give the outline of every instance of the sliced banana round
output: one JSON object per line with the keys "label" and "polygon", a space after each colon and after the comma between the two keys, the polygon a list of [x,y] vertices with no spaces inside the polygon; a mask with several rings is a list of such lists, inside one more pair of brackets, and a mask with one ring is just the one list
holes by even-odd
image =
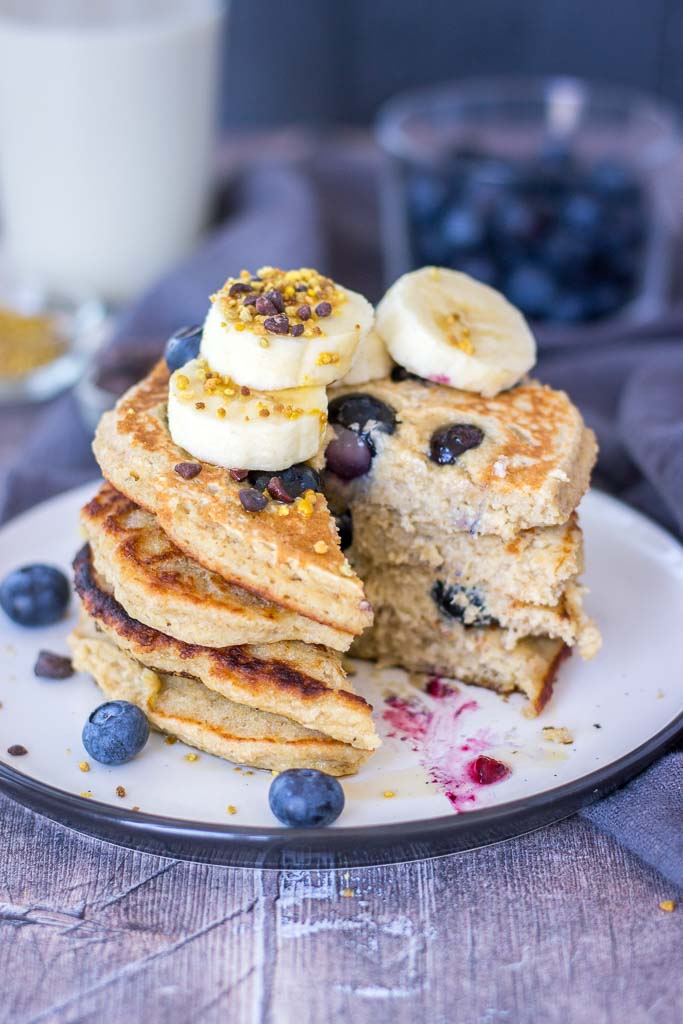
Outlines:
{"label": "sliced banana round", "polygon": [[340,383],[347,384],[360,384],[388,376],[393,365],[393,361],[388,353],[385,343],[375,330],[370,330],[360,342],[350,369]]}
{"label": "sliced banana round", "polygon": [[463,273],[443,268],[427,267],[401,276],[389,289],[377,307],[376,329],[385,342],[393,359],[408,370],[424,378],[453,387],[491,397],[517,383],[534,365],[536,358],[535,340],[522,314],[497,291]]}
{"label": "sliced banana round", "polygon": [[213,299],[204,326],[200,352],[214,370],[244,385],[266,391],[297,387],[326,385],[344,376],[350,367],[359,343],[371,328],[374,317],[372,306],[362,295],[344,288],[310,269],[285,271],[264,266],[254,278],[249,275],[229,279]]}
{"label": "sliced banana round", "polygon": [[171,437],[177,445],[199,460],[223,467],[274,471],[284,469],[313,457],[321,446],[327,421],[327,399],[324,387],[313,387],[267,392],[253,390],[212,372],[204,360],[194,359],[171,375],[169,386],[168,421]]}

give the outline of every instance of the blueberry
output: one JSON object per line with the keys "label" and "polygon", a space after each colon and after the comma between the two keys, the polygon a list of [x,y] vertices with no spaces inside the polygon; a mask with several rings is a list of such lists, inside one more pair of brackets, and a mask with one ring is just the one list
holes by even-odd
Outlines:
{"label": "blueberry", "polygon": [[335,516],[335,520],[340,539],[340,545],[342,552],[351,546],[353,539],[353,527],[351,511],[348,509],[343,512]]}
{"label": "blueberry", "polygon": [[470,252],[479,250],[485,240],[485,228],[483,223],[472,210],[464,206],[453,206],[444,217],[441,227],[443,238],[449,247],[460,252]]}
{"label": "blueberry", "polygon": [[512,195],[508,197],[503,197],[496,207],[493,213],[493,225],[495,232],[506,240],[525,244],[534,240],[538,235],[542,226],[542,215],[540,207],[532,202]]}
{"label": "blueberry", "polygon": [[343,790],[337,779],[316,769],[289,769],[276,776],[270,786],[269,793],[269,805],[274,815],[283,824],[290,827],[319,827],[329,825],[337,819],[343,810],[345,800]]}
{"label": "blueberry", "polygon": [[449,255],[449,247],[443,235],[440,225],[417,228],[415,244],[418,262],[427,265],[445,265]]}
{"label": "blueberry", "polygon": [[275,472],[263,471],[250,471],[248,475],[249,481],[258,491],[265,491],[273,477],[277,476],[288,495],[293,499],[301,496],[307,489],[319,492],[322,490],[319,473],[311,467],[304,463],[298,463],[286,469]]}
{"label": "blueberry", "polygon": [[520,308],[527,316],[537,319],[546,319],[551,315],[553,303],[555,296],[555,283],[547,270],[530,263],[524,263],[515,268],[508,277],[503,289],[506,296],[512,303]]}
{"label": "blueberry", "polygon": [[590,314],[586,298],[583,292],[567,292],[558,295],[553,305],[552,318],[555,323],[568,324],[580,323],[589,318]]}
{"label": "blueberry", "polygon": [[409,178],[407,195],[410,211],[415,218],[422,221],[430,221],[438,214],[448,197],[448,189],[443,179],[432,173],[417,171]]}
{"label": "blueberry", "polygon": [[391,380],[395,382],[402,382],[408,380],[412,380],[425,386],[429,386],[430,382],[407,370],[401,366],[397,365],[392,368],[390,374]]}
{"label": "blueberry", "polygon": [[129,761],[144,748],[149,736],[149,725],[144,713],[135,705],[125,700],[116,700],[101,704],[89,716],[83,729],[82,740],[85,749],[92,758],[106,765],[120,765]]}
{"label": "blueberry", "polygon": [[604,281],[597,284],[585,293],[585,299],[587,310],[587,319],[599,319],[616,313],[627,301],[627,297],[619,285]]}
{"label": "blueberry", "polygon": [[369,471],[372,461],[373,451],[369,444],[368,439],[348,428],[336,425],[335,436],[327,446],[325,454],[327,470],[344,480],[351,480],[363,475]]}
{"label": "blueberry", "polygon": [[603,204],[596,198],[588,193],[576,192],[569,197],[564,204],[561,211],[561,218],[566,227],[581,237],[597,236],[603,226]]}
{"label": "blueberry", "polygon": [[198,357],[203,329],[201,325],[193,325],[178,329],[167,341],[164,354],[167,366],[171,373],[183,366],[191,360]]}
{"label": "blueberry", "polygon": [[436,580],[431,590],[431,597],[440,609],[448,618],[463,622],[466,610],[472,607],[481,609],[481,613],[477,613],[474,619],[468,621],[465,625],[481,627],[493,624],[496,620],[485,611],[485,602],[480,592],[475,588],[468,588],[461,585],[454,585],[448,586],[441,580]]}
{"label": "blueberry", "polygon": [[[552,233],[543,245],[541,254],[544,265],[564,284],[568,285],[581,282],[589,275],[591,261],[594,254],[594,249],[582,239],[577,238],[561,229]],[[553,318],[556,313],[553,307]]]}
{"label": "blueberry", "polygon": [[637,179],[629,167],[621,161],[610,158],[605,158],[594,165],[588,176],[588,184],[595,192],[608,199],[612,200],[616,199],[629,202],[639,200],[641,193],[641,189]]}
{"label": "blueberry", "polygon": [[42,626],[52,624],[60,620],[66,611],[70,598],[70,587],[66,576],[57,568],[42,564],[32,564],[20,568],[9,573],[0,584],[0,606],[13,621],[23,626]]}
{"label": "blueberry", "polygon": [[339,425],[355,431],[368,441],[372,453],[374,454],[374,447],[371,434],[375,431],[379,431],[391,434],[395,432],[397,422],[396,413],[390,406],[378,399],[368,394],[360,393],[351,393],[336,398],[329,404],[328,415],[330,423]]}
{"label": "blueberry", "polygon": [[454,424],[441,427],[434,432],[430,440],[430,459],[440,465],[447,465],[455,463],[458,457],[468,450],[479,446],[484,439],[484,433],[480,428],[472,424]]}

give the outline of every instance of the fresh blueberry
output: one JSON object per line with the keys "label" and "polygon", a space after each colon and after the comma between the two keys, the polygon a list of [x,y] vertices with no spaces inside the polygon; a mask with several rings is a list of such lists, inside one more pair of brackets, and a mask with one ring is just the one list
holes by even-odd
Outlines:
{"label": "fresh blueberry", "polygon": [[265,491],[273,477],[277,476],[290,498],[295,499],[303,494],[305,490],[322,491],[319,473],[307,464],[300,463],[276,472],[260,471],[250,471],[248,475],[249,481],[258,491]]}
{"label": "fresh blueberry", "polygon": [[556,291],[553,279],[547,270],[530,263],[520,265],[509,275],[503,289],[508,299],[528,316],[535,319],[547,319],[551,314]]}
{"label": "fresh blueberry", "polygon": [[344,480],[354,479],[367,473],[371,467],[373,452],[367,438],[345,427],[337,425],[335,429],[335,436],[327,446],[325,454],[327,470]]}
{"label": "fresh blueberry", "polygon": [[454,206],[448,212],[442,221],[442,231],[444,240],[450,248],[462,253],[476,251],[481,247],[485,240],[485,226],[472,209],[464,206]]}
{"label": "fresh blueberry", "polygon": [[98,762],[108,765],[120,765],[129,761],[144,748],[149,736],[149,725],[144,713],[135,705],[125,700],[116,700],[101,704],[89,716],[83,729],[82,742],[89,755]]}
{"label": "fresh blueberry", "polygon": [[353,527],[351,510],[347,510],[335,516],[335,520],[340,539],[340,545],[342,552],[351,546],[353,539]]}
{"label": "fresh blueberry", "polygon": [[270,786],[269,793],[269,805],[274,815],[283,824],[289,827],[319,827],[329,825],[337,819],[343,810],[345,800],[343,790],[337,779],[316,769],[289,769],[276,776]]}
{"label": "fresh blueberry", "polygon": [[42,564],[32,564],[20,568],[9,573],[0,584],[0,605],[8,616],[15,622],[24,626],[42,626],[55,623],[63,617],[70,600],[70,587],[65,574],[55,567]]}
{"label": "fresh blueberry", "polygon": [[484,439],[484,433],[480,428],[472,424],[454,424],[441,427],[434,432],[430,440],[430,459],[440,465],[449,465],[455,463],[458,457],[468,450],[479,446]]}
{"label": "fresh blueberry", "polygon": [[360,393],[351,393],[336,398],[329,404],[328,415],[330,423],[345,427],[358,433],[369,442],[373,455],[375,450],[372,441],[372,435],[375,430],[391,434],[395,432],[397,422],[396,413],[390,406],[378,399],[368,394]]}
{"label": "fresh blueberry", "polygon": [[183,366],[191,360],[198,357],[203,329],[201,325],[193,325],[178,329],[167,341],[164,354],[167,366],[171,373]]}
{"label": "fresh blueberry", "polygon": [[474,607],[481,610],[473,620],[468,621],[467,625],[481,627],[490,625],[496,621],[485,610],[485,602],[479,591],[475,588],[468,588],[461,585],[454,585],[448,586],[441,580],[436,580],[431,591],[431,597],[439,608],[448,618],[463,622],[465,613],[468,608]]}

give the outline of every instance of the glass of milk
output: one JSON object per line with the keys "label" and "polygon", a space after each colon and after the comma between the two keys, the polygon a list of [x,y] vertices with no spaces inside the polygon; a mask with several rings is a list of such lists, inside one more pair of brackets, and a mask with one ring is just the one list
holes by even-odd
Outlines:
{"label": "glass of milk", "polygon": [[0,0],[0,200],[3,228],[3,258],[13,272],[59,294],[94,294],[114,304],[131,298],[190,251],[205,224],[211,192],[222,29],[227,3],[222,0]]}

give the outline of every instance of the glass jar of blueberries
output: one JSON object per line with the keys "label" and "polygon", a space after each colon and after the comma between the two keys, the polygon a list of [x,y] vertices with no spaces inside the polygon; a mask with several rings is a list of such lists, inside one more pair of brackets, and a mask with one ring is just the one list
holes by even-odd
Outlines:
{"label": "glass jar of blueberries", "polygon": [[680,230],[683,186],[681,133],[677,117],[665,104],[625,89],[594,85],[575,79],[493,79],[468,80],[452,85],[422,90],[391,100],[380,113],[377,126],[378,141],[389,156],[383,199],[386,275],[390,282],[408,269],[431,263],[461,270],[499,289],[551,338],[553,330],[610,320],[641,320],[659,313],[668,299],[675,241]]}

